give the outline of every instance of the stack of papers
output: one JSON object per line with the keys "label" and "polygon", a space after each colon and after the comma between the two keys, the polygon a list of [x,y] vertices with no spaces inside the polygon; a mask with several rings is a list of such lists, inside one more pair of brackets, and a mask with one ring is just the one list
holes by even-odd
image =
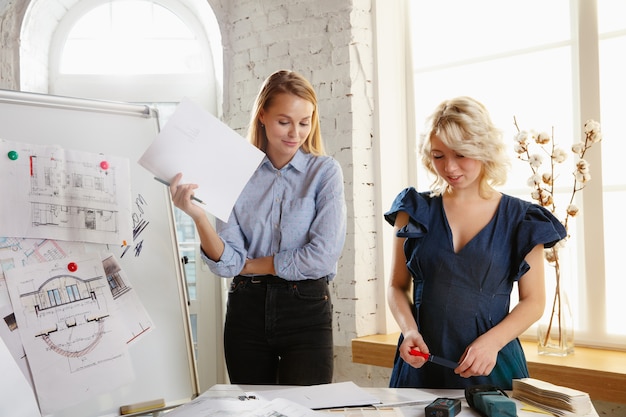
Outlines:
{"label": "stack of papers", "polygon": [[589,395],[586,393],[578,390],[556,385],[543,381],[531,378],[513,379],[513,386],[512,397],[547,411],[558,416],[570,416],[574,415],[578,416],[590,414],[593,408]]}

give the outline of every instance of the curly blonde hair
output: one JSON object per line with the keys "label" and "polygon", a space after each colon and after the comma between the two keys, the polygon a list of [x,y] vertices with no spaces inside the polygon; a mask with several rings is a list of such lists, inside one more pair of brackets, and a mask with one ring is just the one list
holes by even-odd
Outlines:
{"label": "curly blonde hair", "polygon": [[440,195],[447,190],[448,184],[436,171],[433,165],[431,153],[431,138],[436,137],[449,148],[460,155],[482,162],[482,173],[480,181],[480,195],[486,197],[493,186],[505,184],[510,163],[501,131],[495,127],[485,106],[475,99],[465,96],[461,96],[441,102],[427,120],[426,132],[422,135],[420,148],[421,160],[428,172],[434,175],[435,179],[431,185],[432,195]]}
{"label": "curly blonde hair", "polygon": [[265,152],[268,142],[265,130],[262,126],[260,120],[260,116],[261,110],[265,110],[270,107],[275,96],[284,93],[292,94],[313,104],[313,111],[311,119],[311,130],[301,147],[303,151],[317,156],[326,154],[321,135],[320,125],[318,111],[317,96],[310,82],[301,75],[293,71],[287,70],[279,70],[270,75],[263,83],[257,96],[252,110],[250,123],[248,129],[248,140],[255,146]]}

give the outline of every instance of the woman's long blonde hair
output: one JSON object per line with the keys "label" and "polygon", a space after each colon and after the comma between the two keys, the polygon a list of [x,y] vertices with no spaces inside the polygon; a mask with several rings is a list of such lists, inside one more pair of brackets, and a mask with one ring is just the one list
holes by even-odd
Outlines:
{"label": "woman's long blonde hair", "polygon": [[255,101],[248,130],[248,140],[255,146],[265,152],[267,145],[267,137],[265,131],[260,121],[260,114],[262,109],[267,109],[272,105],[272,101],[275,96],[282,93],[292,94],[313,104],[313,111],[311,119],[311,130],[301,147],[304,152],[316,155],[324,155],[325,151],[321,135],[318,111],[317,96],[310,82],[301,75],[293,71],[287,70],[279,70],[269,76],[263,83]]}

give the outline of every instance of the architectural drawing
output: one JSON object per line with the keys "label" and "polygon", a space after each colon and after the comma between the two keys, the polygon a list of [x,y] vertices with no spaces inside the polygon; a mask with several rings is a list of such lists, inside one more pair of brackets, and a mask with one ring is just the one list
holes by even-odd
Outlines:
{"label": "architectural drawing", "polygon": [[76,400],[71,393],[88,390],[92,393],[105,392],[117,383],[123,384],[132,380],[133,375],[124,335],[125,329],[111,293],[100,255],[95,253],[73,258],[70,263],[67,258],[5,270],[5,277],[14,311],[15,317],[41,406],[51,409],[64,407]]}
{"label": "architectural drawing", "polygon": [[125,339],[128,344],[136,342],[143,335],[154,329],[152,321],[140,300],[137,294],[132,287],[125,272],[121,267],[116,258],[111,254],[105,254],[103,260],[103,264],[109,288],[114,299],[117,310],[115,313],[124,318],[123,322],[127,331]]}
{"label": "architectural drawing", "polygon": [[[12,299],[15,310],[20,310],[18,324],[23,333],[26,328],[35,338],[35,343],[44,343],[48,351],[67,357],[81,357],[93,351],[101,340],[105,329],[104,323],[109,316],[109,309],[113,306],[111,297],[107,297],[108,285],[101,266],[92,268],[86,273],[71,272],[67,267],[67,261],[53,262],[54,268],[41,277],[33,276],[26,279],[21,273],[18,285],[13,288]],[[70,372],[75,372],[74,364],[69,361]],[[14,271],[22,271],[13,269],[7,272],[7,276]]]}
{"label": "architectural drawing", "polygon": [[0,306],[10,305],[10,300],[4,277],[4,271],[17,267],[55,260],[62,259],[74,254],[76,255],[84,253],[85,249],[83,244],[74,242],[63,242],[46,239],[32,239],[5,237],[0,237]]}
{"label": "architectural drawing", "polygon": [[53,225],[59,227],[117,232],[119,228],[119,214],[116,203],[116,167],[108,167],[105,171],[97,164],[91,164],[76,160],[60,160],[54,157],[39,157],[35,155],[29,155],[30,173],[30,194],[32,222],[34,226]]}
{"label": "architectural drawing", "polygon": [[35,333],[35,338],[40,338],[53,353],[68,357],[79,357],[84,356],[93,351],[101,340],[105,329],[104,322],[108,315],[108,308],[105,304],[103,294],[108,288],[102,276],[96,276],[83,279],[69,273],[64,273],[51,277],[33,291],[20,294],[21,305],[25,308],[25,318],[30,319],[35,319],[36,323],[28,323],[39,327],[39,331]]}
{"label": "architectural drawing", "polygon": [[71,254],[84,253],[84,245],[73,242],[61,242],[49,239],[28,239],[22,238],[0,237],[0,265],[7,263],[13,264],[17,260],[17,266],[21,266],[66,258]]}
{"label": "architectural drawing", "polygon": [[[24,345],[21,340],[20,329],[10,298],[4,272],[17,268],[16,275],[20,274],[19,269],[26,266],[59,261],[61,273],[51,276],[37,287],[34,282],[22,287],[20,299],[16,306],[25,311],[19,312],[26,321],[35,344],[40,349],[46,349],[46,354],[74,359],[60,363],[61,369],[72,372],[81,358],[87,358],[104,342],[112,316],[123,319],[116,336],[118,340],[115,346],[131,345],[154,329],[152,322],[122,267],[113,254],[101,252],[104,246],[45,239],[0,238],[0,319],[0,336],[31,386],[35,387]],[[77,267],[83,268],[81,260],[86,256],[96,256],[102,257],[102,276],[82,277],[78,270],[73,274],[67,266],[77,260]],[[111,295],[102,296],[106,289]],[[86,255],[89,250],[95,255]],[[39,271],[48,271],[49,266]],[[80,314],[70,314],[80,310]]]}
{"label": "architectural drawing", "polygon": [[122,268],[112,255],[103,260],[103,264],[105,272],[113,298],[116,299],[122,296],[131,290],[131,288],[127,282],[124,279],[122,275]]}
{"label": "architectural drawing", "polygon": [[4,320],[0,321],[0,336],[29,383],[34,387],[25,352],[21,340],[18,327],[5,279],[4,272],[17,267],[60,259],[73,255],[83,254],[85,245],[72,242],[62,242],[46,239],[0,238],[0,317]]}
{"label": "architectural drawing", "polygon": [[0,154],[13,152],[15,158],[0,166],[0,185],[9,197],[0,209],[0,236],[22,237],[118,244],[132,237],[129,161],[124,158],[52,147],[0,140]]}

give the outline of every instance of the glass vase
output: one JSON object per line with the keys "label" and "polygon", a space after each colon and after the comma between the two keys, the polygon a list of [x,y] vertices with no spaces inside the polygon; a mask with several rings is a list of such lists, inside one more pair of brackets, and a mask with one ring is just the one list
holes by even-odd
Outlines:
{"label": "glass vase", "polygon": [[546,315],[542,321],[538,324],[538,353],[541,355],[562,356],[566,356],[574,353],[574,327],[572,311],[566,291],[561,288],[557,288],[554,297],[553,302],[548,304],[548,310]]}

